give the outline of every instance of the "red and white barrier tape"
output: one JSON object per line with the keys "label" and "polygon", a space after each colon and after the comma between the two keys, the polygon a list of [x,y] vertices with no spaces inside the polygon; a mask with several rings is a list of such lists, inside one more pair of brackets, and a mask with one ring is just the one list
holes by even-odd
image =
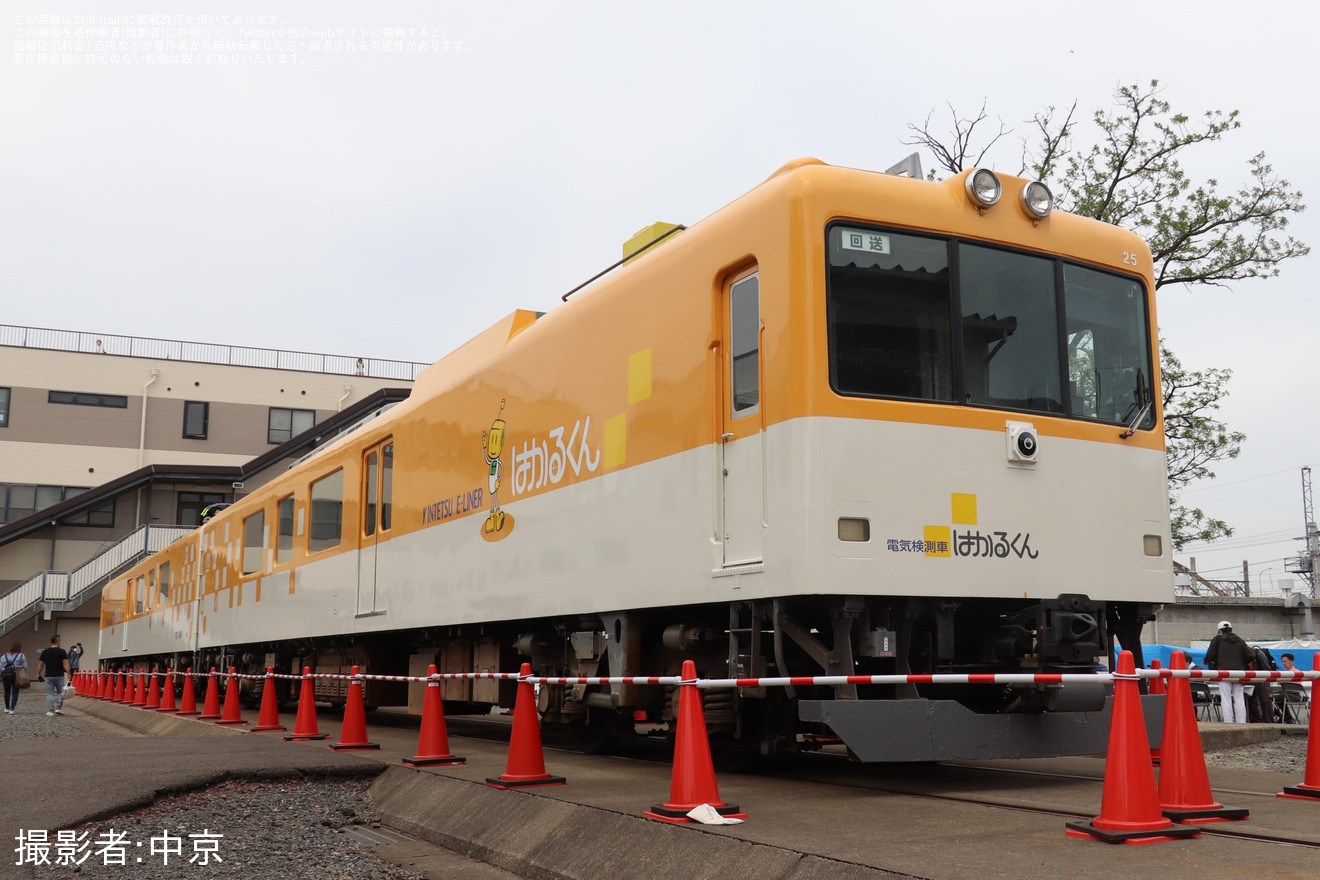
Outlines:
{"label": "red and white barrier tape", "polygon": [[[676,676],[559,677],[487,672],[439,673],[432,676],[402,676],[361,673],[257,674],[214,671],[217,677],[256,680],[271,678],[297,681],[312,678],[365,682],[370,681],[415,683],[454,680],[505,680],[548,685],[591,685],[624,684],[675,686],[685,684],[707,689],[736,687],[740,688],[910,684],[919,685],[1028,684],[1054,685],[1058,684],[1111,683],[1118,680],[1183,678],[1192,680],[1258,682],[1314,681],[1320,678],[1320,671],[1181,670],[1163,669],[1139,669],[1131,676],[1114,673],[1054,673],[908,674],[834,676],[804,676],[683,680]],[[105,673],[81,671],[83,675],[121,675],[163,677],[169,674],[182,676],[190,673],[137,670]],[[191,672],[193,678],[210,678],[211,672]]]}

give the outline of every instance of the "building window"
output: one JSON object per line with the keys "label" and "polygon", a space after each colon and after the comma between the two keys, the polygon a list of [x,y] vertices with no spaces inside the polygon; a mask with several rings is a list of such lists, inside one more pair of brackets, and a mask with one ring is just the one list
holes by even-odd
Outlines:
{"label": "building window", "polygon": [[9,414],[11,389],[3,386],[0,390],[0,428],[7,427],[9,423]]}
{"label": "building window", "polygon": [[176,523],[183,526],[194,527],[201,525],[201,512],[210,505],[225,502],[224,494],[195,492],[179,492],[176,517]]}
{"label": "building window", "polygon": [[61,391],[50,391],[48,395],[48,402],[52,404],[59,404],[119,408],[127,408],[127,397],[122,395],[115,395]]}
{"label": "building window", "polygon": [[[13,522],[87,491],[87,487],[73,487],[13,484],[0,484],[0,523]],[[114,500],[110,499],[93,510],[108,506],[109,510],[108,521],[90,523],[94,525],[113,525]],[[75,519],[61,519],[61,524],[86,524],[87,511],[75,515]]]}
{"label": "building window", "polygon": [[90,508],[70,515],[59,520],[62,525],[78,525],[105,528],[113,527],[115,523],[115,498],[111,498],[103,500]]}
{"label": "building window", "polygon": [[36,512],[36,486],[28,485],[9,485],[5,522],[12,522],[22,519]]}
{"label": "building window", "polygon": [[186,401],[184,407],[183,438],[192,439],[207,439],[209,413],[209,402]]}
{"label": "building window", "polygon": [[313,427],[315,423],[315,412],[311,410],[305,410],[273,407],[269,409],[268,430],[268,442],[272,444],[278,444],[286,442],[292,438]]}

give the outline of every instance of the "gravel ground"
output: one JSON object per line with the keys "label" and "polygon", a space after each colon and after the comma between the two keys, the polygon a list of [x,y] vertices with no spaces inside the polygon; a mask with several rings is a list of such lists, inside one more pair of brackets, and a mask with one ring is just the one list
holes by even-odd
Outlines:
{"label": "gravel ground", "polygon": [[[273,782],[230,781],[207,790],[161,800],[150,807],[71,830],[88,844],[71,858],[86,858],[80,866],[38,866],[33,876],[39,880],[63,880],[67,878],[126,878],[149,880],[195,876],[329,880],[420,880],[426,876],[389,864],[346,833],[353,826],[379,826],[366,793],[367,779],[328,779]],[[0,740],[22,738],[79,738],[129,735],[123,729],[86,715],[46,716],[45,693],[35,687],[21,695],[15,715],[0,715]],[[110,833],[126,835],[124,864],[112,863],[113,847],[105,847]],[[209,831],[224,835],[214,840],[214,854],[196,852],[199,839],[188,836]],[[184,855],[167,859],[151,853],[153,837],[159,850],[178,846]],[[53,863],[60,857],[53,846],[48,852]],[[17,860],[12,840],[9,859]],[[202,849],[212,844],[201,837]]]}
{"label": "gravel ground", "polygon": [[1205,752],[1207,767],[1222,767],[1296,774],[1300,783],[1303,779],[1306,767],[1307,737],[1303,735],[1284,735],[1275,740],[1218,750]]}
{"label": "gravel ground", "polygon": [[[130,877],[141,880],[187,876],[338,880],[421,880],[425,876],[385,863],[345,833],[354,825],[379,826],[366,796],[366,780],[291,780],[280,782],[229,781],[202,792],[166,799],[150,807],[76,829],[80,839],[85,832],[87,846],[74,857],[87,857],[80,866],[40,866],[34,873],[35,880],[63,880]],[[109,842],[115,837],[124,842],[117,846]]]}

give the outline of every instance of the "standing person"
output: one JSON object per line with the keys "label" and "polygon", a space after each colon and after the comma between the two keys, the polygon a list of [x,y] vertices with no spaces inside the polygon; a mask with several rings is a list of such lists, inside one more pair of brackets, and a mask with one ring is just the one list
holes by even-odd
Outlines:
{"label": "standing person", "polygon": [[[1272,723],[1274,718],[1274,704],[1271,684],[1266,681],[1255,682],[1251,695],[1248,699],[1250,720],[1254,723]],[[1273,671],[1277,668],[1270,652],[1256,645],[1252,645],[1254,669],[1263,672]]]}
{"label": "standing person", "polygon": [[27,659],[18,640],[11,644],[9,652],[0,657],[0,678],[3,682],[4,702],[5,714],[15,714],[20,688],[17,682],[17,669],[27,670]]}
{"label": "standing person", "polygon": [[70,679],[69,684],[76,686],[76,682],[80,667],[80,660],[84,653],[83,647],[80,642],[74,645],[68,652],[69,656]]}
{"label": "standing person", "polygon": [[44,673],[47,689],[47,716],[62,715],[63,693],[65,678],[69,671],[69,655],[60,645],[61,637],[57,634],[51,637],[51,645],[40,653],[38,664],[38,670]]}
{"label": "standing person", "polygon": [[[1254,664],[1254,654],[1245,641],[1235,634],[1229,621],[1223,620],[1219,622],[1217,635],[1212,639],[1205,656],[1206,666],[1214,670],[1251,670]],[[1241,681],[1222,680],[1219,684],[1224,721],[1228,723],[1246,723],[1245,684]]]}

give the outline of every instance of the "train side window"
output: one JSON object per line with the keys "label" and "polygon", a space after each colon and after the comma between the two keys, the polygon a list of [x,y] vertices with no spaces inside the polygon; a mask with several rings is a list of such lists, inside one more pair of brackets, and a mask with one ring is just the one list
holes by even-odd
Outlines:
{"label": "train side window", "polygon": [[141,614],[144,610],[145,584],[145,578],[139,575],[136,580],[136,585],[134,591],[134,605],[136,613]]}
{"label": "train side window", "polygon": [[731,330],[730,348],[732,363],[732,409],[734,414],[750,414],[759,405],[759,275],[753,274],[734,283],[730,288]]}
{"label": "train side window", "polygon": [[159,600],[159,606],[163,607],[167,605],[169,601],[171,582],[171,577],[170,562],[161,563],[158,582]]}
{"label": "train side window", "polygon": [[391,527],[392,491],[393,443],[389,443],[382,449],[382,462],[380,496],[380,526],[382,531],[389,531]]}
{"label": "train side window", "polygon": [[313,553],[332,548],[341,544],[344,473],[341,469],[326,477],[311,484],[311,517],[309,543],[309,552]]}
{"label": "train side window", "polygon": [[277,507],[278,513],[278,534],[276,558],[276,563],[281,564],[287,562],[292,558],[294,525],[294,497],[290,495],[279,500]]}
{"label": "train side window", "polygon": [[242,561],[242,574],[247,575],[261,571],[264,552],[265,524],[265,511],[261,510],[244,519],[244,539]]}
{"label": "train side window", "polygon": [[363,533],[367,536],[374,535],[376,528],[377,493],[378,489],[377,480],[378,454],[373,451],[367,456],[364,469],[365,473],[365,502],[363,506]]}
{"label": "train side window", "polygon": [[158,601],[155,594],[156,590],[157,573],[155,569],[150,569],[147,575],[147,587],[145,608],[150,610],[158,606]]}

